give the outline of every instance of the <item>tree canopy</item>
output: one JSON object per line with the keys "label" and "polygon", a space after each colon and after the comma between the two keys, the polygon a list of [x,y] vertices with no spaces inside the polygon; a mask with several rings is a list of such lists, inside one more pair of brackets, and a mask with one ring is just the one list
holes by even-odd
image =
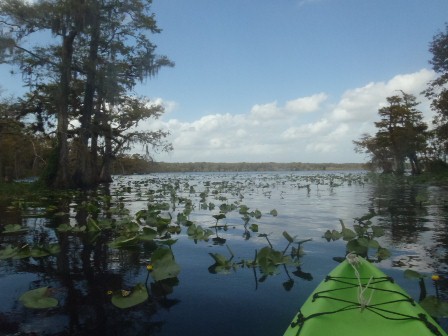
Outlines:
{"label": "tree canopy", "polygon": [[156,46],[150,41],[150,36],[161,32],[156,23],[155,16],[151,11],[151,0],[88,0],[81,2],[74,0],[40,0],[33,2],[21,0],[4,0],[0,5],[0,27],[4,33],[0,37],[0,56],[2,62],[17,65],[30,92],[21,99],[18,113],[22,118],[31,114],[34,118],[34,127],[49,132],[54,140],[53,164],[48,164],[47,184],[54,187],[91,187],[102,181],[110,181],[109,166],[116,153],[138,142],[149,148],[157,147],[163,150],[171,150],[170,144],[164,141],[169,132],[160,130],[150,131],[137,131],[135,127],[139,121],[159,117],[163,112],[163,106],[155,106],[142,97],[138,97],[132,92],[137,84],[156,74],[163,67],[175,65],[167,57],[155,54]]}

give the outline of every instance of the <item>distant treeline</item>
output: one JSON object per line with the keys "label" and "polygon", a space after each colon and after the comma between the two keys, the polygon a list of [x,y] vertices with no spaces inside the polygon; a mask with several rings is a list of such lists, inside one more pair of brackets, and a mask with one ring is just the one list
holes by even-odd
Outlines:
{"label": "distant treeline", "polygon": [[172,163],[164,162],[149,162],[145,160],[137,164],[135,156],[131,165],[129,161],[126,162],[118,160],[114,166],[114,174],[121,174],[149,173],[156,172],[224,172],[265,171],[281,171],[334,170],[363,170],[368,168],[364,164],[358,163],[308,163],[294,162],[288,163],[266,162],[254,163],[250,162],[225,163],[205,162]]}

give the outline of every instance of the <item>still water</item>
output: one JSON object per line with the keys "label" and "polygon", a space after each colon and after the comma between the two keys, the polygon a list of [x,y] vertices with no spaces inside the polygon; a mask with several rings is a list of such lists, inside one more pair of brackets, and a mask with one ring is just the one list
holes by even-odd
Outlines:
{"label": "still water", "polygon": [[[385,235],[377,240],[391,252],[391,257],[377,264],[417,300],[420,294],[418,283],[403,276],[405,270],[410,269],[429,275],[433,274],[448,275],[448,196],[446,187],[419,185],[391,180],[386,183],[375,183],[363,172],[286,172],[282,173],[222,173],[160,174],[140,176],[117,176],[109,187],[87,193],[79,192],[74,195],[46,195],[34,200],[21,200],[0,206],[0,230],[11,224],[19,224],[28,231],[0,234],[0,335],[282,335],[298,308],[329,271],[337,265],[333,257],[344,257],[346,241],[328,241],[322,237],[327,230],[341,230],[340,219],[351,228],[355,219],[373,211],[377,214],[370,221],[384,229]],[[58,300],[57,307],[42,309],[28,309],[18,299],[25,291],[48,286],[51,296]],[[294,246],[303,249],[289,258],[297,263],[279,264],[272,273],[251,264],[264,249],[270,248],[288,257]],[[157,248],[170,249],[177,267],[172,278],[162,271],[163,280],[157,280],[154,253]],[[126,297],[139,283],[145,286],[149,298],[129,308],[120,308],[112,303],[112,297],[118,293]],[[118,238],[131,236],[146,226],[158,229],[156,239],[108,245]],[[37,251],[48,248],[52,243],[58,247],[49,255],[19,253],[17,249]],[[144,217],[151,211],[157,211],[159,221],[155,224]],[[434,295],[435,289],[431,279],[426,279],[427,295]],[[439,284],[439,296],[446,297],[446,284],[444,280]],[[147,206],[164,204],[158,211]],[[147,266],[153,263],[155,271],[148,271]],[[294,237],[294,243],[290,245],[287,238]],[[369,255],[374,256],[376,250],[370,249]],[[92,221],[98,225],[92,230]],[[8,255],[7,248],[15,252]]]}

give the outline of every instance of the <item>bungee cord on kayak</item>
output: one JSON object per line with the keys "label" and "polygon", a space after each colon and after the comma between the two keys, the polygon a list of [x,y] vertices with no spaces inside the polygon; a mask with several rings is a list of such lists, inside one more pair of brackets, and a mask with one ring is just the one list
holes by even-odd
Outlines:
{"label": "bungee cord on kayak", "polygon": [[[326,286],[328,289],[315,291],[311,298],[310,303],[314,303],[318,300],[327,300],[332,302],[346,304],[334,309],[328,309],[305,315],[304,315],[300,309],[298,314],[291,324],[291,328],[299,327],[295,335],[300,335],[306,322],[313,319],[327,315],[332,315],[357,310],[362,314],[369,312],[386,320],[393,321],[418,321],[424,324],[427,329],[434,335],[439,336],[444,336],[438,328],[426,314],[417,311],[415,315],[400,312],[403,303],[416,308],[417,304],[410,296],[399,290],[395,290],[386,288],[381,288],[387,283],[395,284],[393,278],[387,276],[373,277],[362,277],[359,270],[360,264],[367,261],[353,254],[349,254],[346,258],[354,273],[354,277],[348,276],[336,276],[328,275],[325,279],[323,283],[331,282],[335,284]],[[352,294],[356,290],[358,295]],[[375,298],[374,303],[372,303],[372,298]],[[378,292],[378,296],[373,294]],[[330,307],[339,305],[329,305]],[[352,295],[348,294],[351,290]]]}
{"label": "bungee cord on kayak", "polygon": [[360,306],[361,311],[363,311],[369,304],[372,298],[374,291],[375,290],[371,290],[370,296],[367,300],[365,293],[369,287],[370,283],[373,278],[371,276],[366,286],[363,286],[361,282],[361,278],[359,272],[357,268],[362,262],[362,261],[357,255],[353,253],[349,253],[346,257],[347,262],[353,267],[359,285],[358,288],[358,302]]}

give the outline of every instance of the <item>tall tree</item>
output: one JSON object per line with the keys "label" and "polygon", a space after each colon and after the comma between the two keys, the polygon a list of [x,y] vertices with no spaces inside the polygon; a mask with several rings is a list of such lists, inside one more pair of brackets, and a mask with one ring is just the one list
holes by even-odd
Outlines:
{"label": "tall tree", "polygon": [[426,134],[427,126],[423,119],[423,114],[415,108],[418,104],[415,96],[402,92],[401,96],[397,95],[393,96],[387,98],[388,105],[378,110],[380,121],[374,123],[378,130],[375,136],[364,135],[359,141],[354,141],[355,148],[358,152],[363,151],[371,155],[371,162],[382,169],[386,172],[393,171],[398,174],[403,174],[405,169],[405,161],[409,160],[413,174],[419,174],[421,171],[420,155],[425,151],[427,135]]}
{"label": "tall tree", "polygon": [[85,86],[83,107],[80,119],[79,153],[75,172],[75,177],[79,185],[93,185],[97,176],[95,170],[97,166],[96,154],[97,137],[103,135],[99,132],[98,123],[107,119],[110,114],[100,115],[106,111],[101,106],[111,107],[116,104],[123,106],[123,102],[130,91],[134,89],[136,84],[156,74],[161,67],[174,65],[164,56],[155,55],[155,47],[148,38],[148,33],[157,33],[161,31],[157,26],[154,16],[151,12],[151,1],[133,0],[120,1],[118,4],[116,0],[89,0],[90,18],[87,31],[80,40],[80,45],[84,44],[87,51],[84,62]]}
{"label": "tall tree", "polygon": [[[62,1],[49,1],[43,0],[36,2],[28,2],[20,0],[5,0],[0,3],[1,21],[0,27],[9,32],[3,35],[1,44],[3,61],[19,64],[21,71],[27,78],[26,84],[31,87],[35,86],[39,79],[48,82],[52,80],[58,81],[55,103],[57,120],[55,158],[53,168],[49,175],[48,183],[53,187],[64,188],[71,186],[68,167],[69,152],[67,135],[69,120],[69,100],[72,76],[73,58],[75,38],[81,33],[84,27],[85,6],[83,1],[72,0]],[[54,41],[59,39],[59,43],[47,45],[43,47],[32,43],[25,38],[40,32],[42,38],[50,33]],[[42,78],[42,69],[45,69],[46,77]]]}
{"label": "tall tree", "polygon": [[[0,61],[18,64],[28,86],[34,91],[43,89],[53,103],[53,108],[46,108],[47,113],[56,116],[56,143],[54,159],[47,180],[51,186],[64,188],[73,185],[84,187],[94,186],[98,182],[97,159],[99,138],[115,136],[99,124],[111,124],[110,114],[106,111],[115,105],[121,105],[138,83],[157,73],[161,67],[174,65],[167,57],[155,55],[156,46],[149,41],[149,34],[160,32],[150,8],[152,0],[39,0],[32,2],[21,0],[5,0],[0,3],[0,28],[4,32],[0,37]],[[33,43],[25,39],[37,33],[49,43],[41,45]],[[73,118],[78,118],[80,126],[69,141],[70,126],[74,125]],[[70,161],[75,162],[72,172],[68,169]],[[36,110],[41,109],[42,105],[36,104]]]}
{"label": "tall tree", "polygon": [[444,32],[440,32],[434,36],[429,49],[433,56],[430,62],[434,71],[437,73],[438,77],[430,82],[426,91],[424,92],[427,97],[431,99],[431,107],[436,113],[436,114],[433,120],[434,129],[437,139],[437,149],[436,147],[437,158],[446,162],[446,158],[448,151],[448,66],[448,23],[447,23]]}

